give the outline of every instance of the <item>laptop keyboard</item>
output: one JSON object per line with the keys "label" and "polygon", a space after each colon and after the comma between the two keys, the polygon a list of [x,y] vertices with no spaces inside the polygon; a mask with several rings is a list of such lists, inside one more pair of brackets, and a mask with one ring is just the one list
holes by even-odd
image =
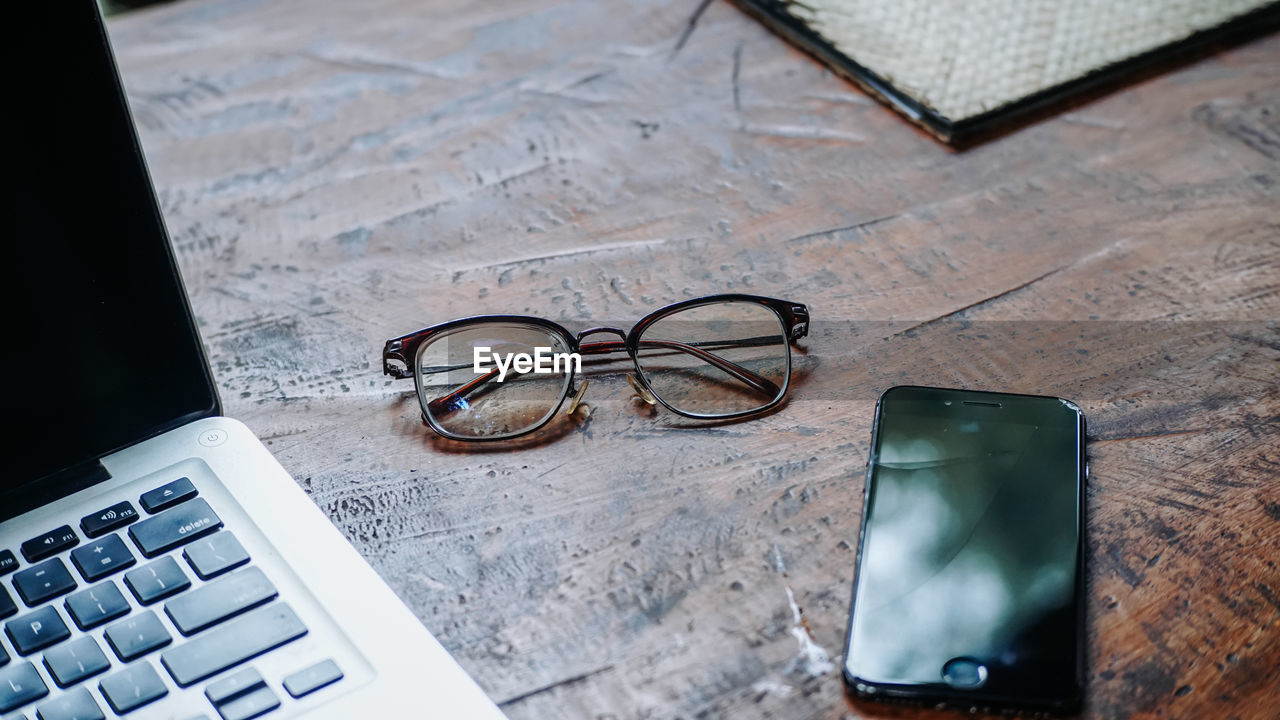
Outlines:
{"label": "laptop keyboard", "polygon": [[247,662],[307,635],[308,629],[212,507],[185,476],[141,494],[137,500],[146,517],[127,499],[80,519],[78,532],[68,524],[23,542],[19,549],[26,566],[11,549],[0,549],[0,588],[0,619],[8,645],[0,641],[0,720],[105,720],[107,711],[125,717],[170,694],[169,681],[181,689],[204,683],[205,718],[244,720],[269,715],[290,698],[301,698],[343,679],[342,669],[330,658],[299,669],[275,687]]}

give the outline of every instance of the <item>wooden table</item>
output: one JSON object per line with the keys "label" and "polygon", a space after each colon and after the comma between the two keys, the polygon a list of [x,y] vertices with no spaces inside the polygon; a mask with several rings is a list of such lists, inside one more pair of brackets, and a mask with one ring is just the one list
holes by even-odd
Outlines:
{"label": "wooden table", "polygon": [[[850,703],[839,679],[872,410],[879,392],[901,382],[1053,394],[1080,402],[1090,419],[1088,716],[1270,718],[1280,703],[1280,365],[1280,38],[1267,38],[1151,79],[961,154],[940,146],[722,2],[668,1],[185,0],[113,18],[109,25],[161,199],[229,415],[245,419],[419,617],[512,718],[837,718],[928,714]],[[383,377],[378,356],[384,339],[456,316],[485,312],[540,314],[575,325],[631,322],[660,305],[695,295],[741,291],[806,301],[815,317],[788,406],[758,421],[700,429],[636,405],[620,371],[591,377],[591,416],[504,451],[440,441],[420,424],[410,385]]]}

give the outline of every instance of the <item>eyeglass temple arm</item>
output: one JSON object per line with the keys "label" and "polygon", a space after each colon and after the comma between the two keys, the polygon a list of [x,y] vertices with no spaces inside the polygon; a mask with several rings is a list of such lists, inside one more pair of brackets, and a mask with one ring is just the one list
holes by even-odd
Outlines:
{"label": "eyeglass temple arm", "polygon": [[427,406],[430,411],[438,414],[455,408],[450,407],[456,400],[470,393],[495,377],[499,374],[498,368],[494,368],[464,384],[450,393],[428,402]]}
{"label": "eyeglass temple arm", "polygon": [[[763,336],[738,340],[726,340],[690,343],[688,347],[701,348],[730,348],[749,347],[776,344],[778,340],[777,336]],[[611,342],[589,343],[583,346],[587,348],[585,352],[579,353],[592,355],[623,351],[626,347],[620,342]],[[460,363],[451,365],[441,365],[419,368],[419,372],[427,374],[434,374],[448,372],[465,368],[473,367],[472,363]],[[517,373],[513,369],[508,373]]]}
{"label": "eyeglass temple arm", "polygon": [[[705,351],[694,345],[664,340],[641,340],[640,347],[655,347],[687,353],[722,370],[756,390],[771,397],[776,395],[781,391],[773,382],[737,364]],[[583,344],[580,349],[582,354],[592,354],[612,352],[625,349],[624,343],[620,341],[603,341],[605,342]],[[737,347],[763,343],[761,338],[753,338],[734,342],[730,346]],[[724,340],[713,344],[727,344]],[[597,348],[604,345],[604,349]]]}

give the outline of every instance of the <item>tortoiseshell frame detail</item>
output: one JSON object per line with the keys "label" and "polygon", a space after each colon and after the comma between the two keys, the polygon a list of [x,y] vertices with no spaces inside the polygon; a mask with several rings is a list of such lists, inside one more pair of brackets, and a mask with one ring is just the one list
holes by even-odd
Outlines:
{"label": "tortoiseshell frame detail", "polygon": [[[711,415],[686,412],[671,406],[653,391],[640,367],[638,357],[639,341],[645,330],[654,323],[674,313],[700,306],[730,302],[754,303],[766,307],[779,317],[787,338],[793,342],[807,336],[810,316],[807,306],[796,302],[745,294],[721,294],[686,300],[660,308],[642,318],[628,332],[612,327],[595,327],[584,330],[576,335],[557,323],[538,317],[514,315],[482,315],[463,318],[439,324],[387,341],[382,352],[384,373],[396,379],[413,378],[418,382],[413,366],[419,347],[439,333],[476,324],[491,322],[513,322],[541,327],[562,338],[571,351],[584,355],[624,351],[631,357],[639,381],[665,408],[678,415],[695,419],[729,420],[763,413],[779,404],[789,389],[791,364],[790,349],[788,345],[786,381],[777,396],[768,404],[751,410],[725,415]],[[423,421],[439,434],[452,439],[481,442],[513,439],[539,430],[557,414],[565,399],[575,392],[575,379],[571,368],[569,382],[555,409],[541,422],[518,433],[494,437],[467,437],[450,433],[431,420],[429,413],[422,409]],[[624,338],[620,341],[582,343],[583,338],[598,333],[608,333]]]}

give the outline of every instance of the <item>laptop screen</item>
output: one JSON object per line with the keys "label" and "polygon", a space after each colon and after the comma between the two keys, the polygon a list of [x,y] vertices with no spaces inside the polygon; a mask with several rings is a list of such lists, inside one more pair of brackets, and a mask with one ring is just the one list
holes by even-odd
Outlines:
{"label": "laptop screen", "polygon": [[0,520],[37,496],[57,496],[49,475],[87,462],[197,418],[219,412],[217,398],[97,12],[94,0],[22,3],[7,39],[6,88],[10,133],[5,151],[11,188],[4,195],[4,220],[14,333],[6,344],[12,376],[7,413],[13,427],[4,445],[16,449],[16,465],[0,472]]}

